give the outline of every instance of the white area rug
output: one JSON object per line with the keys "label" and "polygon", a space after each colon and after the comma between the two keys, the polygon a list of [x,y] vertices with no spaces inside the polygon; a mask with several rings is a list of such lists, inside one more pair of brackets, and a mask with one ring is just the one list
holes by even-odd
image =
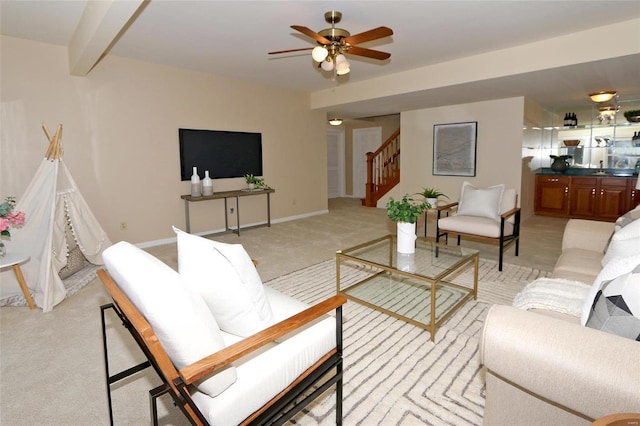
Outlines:
{"label": "white area rug", "polygon": [[[94,265],[86,261],[85,262],[84,267],[80,270],[63,281],[66,291],[65,299],[70,297],[96,278],[98,269],[104,267],[100,265]],[[0,307],[5,306],[28,306],[24,294],[18,294],[0,298]],[[30,290],[31,297],[35,301],[33,290]]]}
{"label": "white area rug", "polygon": [[[430,341],[428,332],[382,313],[350,301],[343,307],[344,325],[344,381],[343,424],[347,426],[363,424],[406,425],[481,425],[484,405],[484,378],[479,364],[478,339],[487,310],[494,303],[510,305],[515,296],[528,283],[549,274],[543,271],[506,264],[500,273],[495,262],[481,259],[479,271],[479,296],[477,301],[469,301],[437,330],[435,344]],[[336,289],[336,273],[335,260],[330,260],[271,280],[265,284],[311,305],[335,294]],[[335,425],[335,392],[329,391],[291,422],[303,425]],[[356,281],[364,272],[342,266],[341,271],[343,285]],[[457,284],[471,286],[473,281],[472,268],[454,279]]]}

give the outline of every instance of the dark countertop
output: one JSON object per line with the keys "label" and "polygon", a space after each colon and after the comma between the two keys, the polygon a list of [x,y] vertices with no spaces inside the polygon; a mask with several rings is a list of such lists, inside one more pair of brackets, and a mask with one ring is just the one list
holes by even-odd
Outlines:
{"label": "dark countertop", "polygon": [[607,174],[594,174],[601,169],[595,168],[569,168],[563,172],[556,172],[549,168],[540,168],[535,171],[536,174],[541,175],[570,176],[586,176],[615,177],[638,178],[639,169],[621,169],[609,168],[603,169]]}

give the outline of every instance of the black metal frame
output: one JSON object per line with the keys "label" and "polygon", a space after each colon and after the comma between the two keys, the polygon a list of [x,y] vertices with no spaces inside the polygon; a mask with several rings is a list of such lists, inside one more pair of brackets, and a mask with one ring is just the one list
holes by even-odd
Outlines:
{"label": "black metal frame", "polygon": [[[515,243],[515,256],[519,255],[520,218],[521,212],[519,208],[516,212],[508,216],[501,215],[500,222],[500,237],[496,240],[499,240],[499,271],[502,271],[503,267],[503,255],[505,250]],[[457,235],[457,244],[459,247],[461,240],[461,234],[451,231],[447,231],[441,232],[439,225],[439,220],[441,217],[441,209],[438,209],[436,223],[436,242],[440,242],[440,237],[445,237],[445,243],[448,244],[448,237],[450,233]],[[514,221],[513,233],[508,236],[504,236],[505,223],[507,219],[512,216],[515,216]],[[469,234],[462,234],[467,236],[473,238],[473,235]],[[445,214],[449,215],[448,210]],[[425,225],[425,234],[426,232],[426,223]],[[481,238],[489,238],[487,237],[478,237]]]}
{"label": "black metal frame", "polygon": [[[166,393],[170,394],[176,404],[190,421],[194,423],[185,409],[186,405],[190,406],[203,424],[209,424],[190,396],[187,387],[181,379],[177,379],[174,383],[181,394],[177,396],[171,389],[153,357],[148,350],[142,338],[128,320],[121,312],[115,303],[101,305],[103,344],[110,424],[113,425],[111,385],[142,370],[152,366],[163,382],[163,384],[149,391],[151,416],[154,426],[158,424],[156,399]],[[342,425],[343,375],[343,361],[342,306],[336,308],[336,352],[318,366],[299,383],[289,390],[250,423],[254,425],[281,425],[285,423],[333,385],[336,384],[336,425]],[[109,368],[105,314],[106,309],[112,309],[120,319],[123,325],[129,332],[147,357],[147,361],[110,376]]]}

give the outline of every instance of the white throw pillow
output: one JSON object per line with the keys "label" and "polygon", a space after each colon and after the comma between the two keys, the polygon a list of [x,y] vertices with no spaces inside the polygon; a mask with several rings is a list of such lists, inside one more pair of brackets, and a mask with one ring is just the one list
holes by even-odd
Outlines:
{"label": "white throw pillow", "polygon": [[638,254],[640,254],[640,219],[637,219],[614,232],[609,242],[606,252],[600,263],[604,266],[610,261],[615,258],[631,256]]}
{"label": "white throw pillow", "polygon": [[187,233],[174,227],[177,237],[179,274],[184,278],[185,284],[202,296],[222,330],[241,337],[247,337],[274,324],[273,312],[265,295],[264,287],[250,257],[240,244],[225,244]]}
{"label": "white throw pillow", "polygon": [[476,216],[489,218],[496,220],[500,219],[500,210],[505,186],[501,184],[485,188],[478,188],[465,181],[463,185],[456,215]]}
{"label": "white throw pillow", "polygon": [[[104,250],[103,257],[108,272],[120,288],[151,325],[161,344],[176,367],[180,369],[216,352],[225,347],[222,335],[217,323],[200,296],[188,290],[181,282],[181,278],[177,272],[148,253],[126,242],[120,242]],[[211,396],[217,396],[237,380],[235,367],[231,366],[209,378],[196,383],[199,390]]]}
{"label": "white throw pillow", "polygon": [[593,284],[582,308],[581,321],[582,326],[586,325],[592,307],[597,294],[600,290],[604,282],[610,281],[620,276],[630,272],[640,264],[640,255],[635,255],[633,256],[629,256],[616,258],[607,263],[598,275]]}

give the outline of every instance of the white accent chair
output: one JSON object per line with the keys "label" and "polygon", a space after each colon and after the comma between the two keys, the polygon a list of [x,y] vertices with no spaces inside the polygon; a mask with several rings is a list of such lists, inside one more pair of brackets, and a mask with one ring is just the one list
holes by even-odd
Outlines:
{"label": "white accent chair", "polygon": [[[440,241],[443,236],[447,244],[449,235],[457,235],[457,245],[460,245],[461,237],[477,239],[499,245],[499,271],[502,271],[503,259],[503,252],[511,246],[515,244],[515,255],[518,256],[519,252],[520,220],[520,209],[517,205],[517,193],[515,189],[504,189],[503,184],[487,188],[476,188],[467,182],[464,182],[462,189],[460,201],[437,207],[436,243]],[[446,216],[442,217],[444,211]]]}
{"label": "white accent chair", "polygon": [[[274,321],[245,338],[221,330],[205,299],[186,283],[186,278],[151,255],[126,242],[120,242],[109,248],[103,254],[107,271],[101,270],[97,273],[115,303],[101,306],[109,409],[112,425],[111,385],[151,365],[162,380],[162,385],[150,391],[152,420],[157,424],[155,402],[156,397],[167,392],[193,425],[282,424],[327,390],[336,385],[336,425],[342,422],[342,306],[347,300],[342,296],[334,296],[312,307],[267,287],[262,288]],[[122,321],[149,360],[116,374],[110,374],[104,313],[111,308]],[[335,317],[326,314],[334,311]]]}

